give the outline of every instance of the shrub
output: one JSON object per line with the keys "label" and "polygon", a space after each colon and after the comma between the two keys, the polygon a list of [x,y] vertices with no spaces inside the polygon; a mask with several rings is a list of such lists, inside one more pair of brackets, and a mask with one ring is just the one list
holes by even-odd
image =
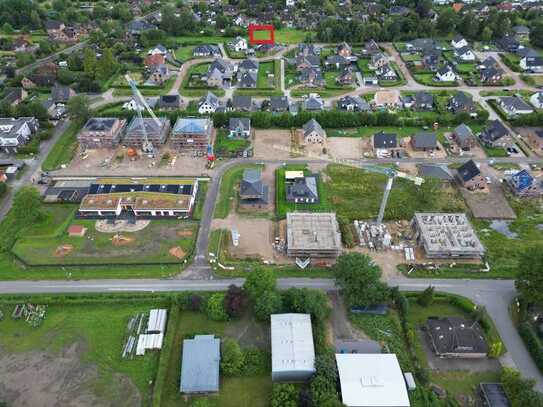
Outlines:
{"label": "shrub", "polygon": [[430,286],[429,286],[418,296],[417,301],[418,304],[424,307],[427,307],[433,303],[434,299],[434,287]]}
{"label": "shrub", "polygon": [[203,298],[199,295],[195,294],[192,294],[188,299],[188,303],[187,305],[188,309],[195,312],[200,311],[203,302]]}
{"label": "shrub", "polygon": [[242,315],[245,310],[247,302],[246,296],[244,291],[242,288],[233,284],[229,286],[229,287],[224,298],[224,307],[227,314],[231,317],[238,317]]}
{"label": "shrub", "polygon": [[229,318],[224,308],[224,300],[225,294],[221,293],[214,293],[209,299],[206,306],[207,315],[209,319],[216,321],[225,321]]}
{"label": "shrub", "polygon": [[527,348],[532,356],[535,363],[540,371],[543,372],[543,346],[541,342],[533,328],[529,322],[522,322],[519,327],[519,331],[520,335],[525,343]]}
{"label": "shrub", "polygon": [[259,320],[264,321],[268,319],[270,315],[281,311],[282,307],[282,299],[281,294],[276,291],[266,291],[255,301],[254,306],[254,311],[255,317]]}
{"label": "shrub", "polygon": [[222,344],[220,367],[222,373],[227,376],[238,376],[242,373],[244,365],[244,356],[238,343],[238,342],[230,338],[226,338]]}
{"label": "shrub", "polygon": [[271,407],[297,407],[298,403],[298,392],[296,388],[293,384],[281,383],[275,383],[273,386],[272,398],[271,403]]}
{"label": "shrub", "polygon": [[243,371],[243,375],[248,376],[252,376],[261,375],[265,374],[269,372],[271,368],[270,364],[271,358],[268,352],[260,350],[261,349],[251,347],[243,350],[244,364]]}

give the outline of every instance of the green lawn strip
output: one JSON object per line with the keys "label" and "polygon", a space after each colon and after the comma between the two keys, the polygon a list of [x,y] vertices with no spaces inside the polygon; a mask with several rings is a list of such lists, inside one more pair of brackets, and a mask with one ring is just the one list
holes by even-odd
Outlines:
{"label": "green lawn strip", "polygon": [[[351,167],[336,165],[329,165],[325,171],[328,179],[324,183],[324,188],[328,197],[328,204],[335,209],[336,213],[351,220],[373,219],[377,216],[386,182],[386,176],[377,174]],[[421,186],[415,186],[412,182],[401,179],[396,179],[391,191],[385,216],[387,220],[411,219],[415,212],[462,212],[466,211],[465,203],[458,191],[452,188],[440,188],[435,181],[428,180]]]}
{"label": "green lawn strip", "polygon": [[[33,328],[22,320],[14,320],[7,317],[0,321],[0,344],[5,351],[14,352],[46,351],[55,353],[76,342],[80,342],[83,347],[82,362],[96,365],[99,377],[92,387],[98,395],[115,404],[121,404],[123,396],[114,383],[119,382],[114,375],[119,374],[127,376],[136,385],[142,396],[143,404],[147,404],[151,393],[149,383],[154,380],[158,361],[158,352],[148,352],[145,356],[132,359],[121,359],[121,353],[128,320],[130,316],[146,311],[160,303],[154,304],[111,303],[107,304],[76,304],[49,305],[47,311],[47,315],[40,328]],[[13,305],[0,305],[6,316],[13,310]]]}
{"label": "green lawn strip", "polygon": [[72,159],[77,147],[77,135],[82,125],[76,121],[71,123],[49,152],[42,165],[43,170],[50,171],[60,168],[63,164],[68,165]]}
{"label": "green lawn strip", "polygon": [[180,61],[185,61],[189,60],[193,58],[193,53],[195,46],[182,46],[175,50],[175,58]]}
{"label": "green lawn strip", "polygon": [[532,86],[543,86],[543,75],[532,75],[522,74],[524,75],[520,75],[520,77],[527,85]]}
{"label": "green lawn strip", "polygon": [[[177,320],[177,326],[171,327],[175,332],[171,346],[171,350],[165,373],[165,377],[163,391],[161,397],[161,407],[186,406],[192,406],[192,400],[187,400],[179,391],[179,382],[180,378],[182,345],[183,339],[192,337],[197,334],[211,334],[224,338],[227,325],[236,322],[218,322],[210,320],[202,313],[182,311]],[[264,376],[231,378],[221,377],[219,394],[209,396],[210,401],[217,401],[217,405],[232,407],[249,405],[254,406],[268,406],[271,395],[271,375]],[[195,396],[191,399],[206,398],[208,396]]]}
{"label": "green lawn strip", "polygon": [[445,389],[450,393],[454,395],[459,395],[474,394],[480,383],[500,383],[501,372],[478,372],[456,371],[443,371],[441,372],[432,372],[431,377],[432,382]]}
{"label": "green lawn strip", "polygon": [[[257,79],[257,88],[263,89],[267,89],[274,88],[276,84],[277,78],[275,78],[275,70],[276,72],[275,66],[276,62],[279,63],[278,61],[270,61],[266,62],[263,62],[259,64],[258,74]],[[274,76],[273,80],[273,84],[271,87],[269,81],[268,74],[273,74]]]}
{"label": "green lawn strip", "polygon": [[226,171],[221,180],[221,186],[220,184],[219,195],[215,207],[214,217],[223,219],[227,217],[236,198],[237,190],[237,186],[241,180],[244,170],[248,168],[258,168],[259,166],[252,164],[246,164],[233,167]]}
{"label": "green lawn strip", "polygon": [[233,155],[235,156],[250,146],[250,141],[245,139],[241,139],[231,138],[228,137],[229,133],[227,129],[218,129],[216,135],[214,147],[214,151],[217,156],[224,156],[229,157]]}
{"label": "green lawn strip", "polygon": [[196,203],[193,210],[192,219],[196,220],[200,220],[202,215],[203,205],[204,205],[207,194],[208,187],[209,181],[199,181],[198,186],[198,191],[196,199]]}
{"label": "green lawn strip", "polygon": [[304,41],[310,35],[314,34],[314,32],[289,28],[282,28],[275,31],[275,43],[293,44],[297,44]]}
{"label": "green lawn strip", "polygon": [[[134,233],[124,232],[120,234],[128,239],[133,239],[131,243],[116,245],[112,243],[113,233],[103,233],[95,230],[95,220],[74,220],[71,224],[85,226],[88,230],[85,237],[73,237],[64,232],[60,234],[40,237],[26,234],[18,238],[12,250],[13,254],[29,265],[37,266],[52,265],[75,266],[89,264],[93,265],[126,264],[142,264],[157,263],[172,264],[179,263],[182,261],[168,253],[172,247],[181,247],[188,257],[191,253],[197,230],[197,224],[192,222],[169,220],[154,220],[142,230]],[[74,250],[64,256],[56,255],[57,248],[64,245],[72,245]],[[192,237],[179,237],[176,232],[186,229],[192,230]]]}
{"label": "green lawn strip", "polygon": [[232,37],[228,37],[216,35],[197,35],[193,36],[179,36],[171,37],[177,44],[184,45],[190,45],[211,44],[226,43],[232,40]]}
{"label": "green lawn strip", "polygon": [[285,172],[300,170],[304,171],[304,175],[310,175],[311,173],[304,164],[300,165],[289,165],[278,168],[275,173],[276,179],[276,214],[278,219],[282,219],[286,218],[286,213],[298,211],[321,212],[333,211],[333,210],[328,201],[327,189],[324,186],[321,175],[317,173],[317,189],[319,197],[319,203],[310,204],[287,202],[286,197],[286,189]]}
{"label": "green lawn strip", "polygon": [[434,81],[435,75],[434,73],[420,73],[412,72],[412,75],[415,81],[424,85],[436,87],[451,87],[458,86],[458,82],[444,82]]}

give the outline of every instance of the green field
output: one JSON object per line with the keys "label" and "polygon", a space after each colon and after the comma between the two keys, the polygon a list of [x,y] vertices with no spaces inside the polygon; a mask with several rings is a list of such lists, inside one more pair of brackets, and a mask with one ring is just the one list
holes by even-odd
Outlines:
{"label": "green field", "polygon": [[68,165],[71,161],[77,148],[77,135],[82,125],[77,122],[72,122],[66,130],[61,136],[49,152],[42,165],[42,169],[45,171],[51,171],[59,168],[63,165]]}
{"label": "green field", "polygon": [[[386,176],[369,172],[354,168],[334,164],[328,166],[325,171],[326,177],[324,188],[328,197],[328,204],[335,209],[338,215],[343,216],[351,220],[371,219],[377,217],[386,181]],[[401,219],[410,220],[415,212],[433,211],[442,212],[466,212],[466,206],[459,192],[453,188],[441,188],[436,181],[428,180],[420,187],[416,186],[411,182],[403,179],[396,179],[390,194],[387,208],[385,212],[385,219],[392,220],[397,220]]]}
{"label": "green field", "polygon": [[313,32],[293,29],[283,28],[275,31],[275,39],[276,43],[297,44],[304,41],[307,36],[313,34]]}
{"label": "green field", "polygon": [[224,156],[228,157],[233,156],[237,156],[239,152],[243,152],[246,148],[250,146],[250,141],[245,139],[234,139],[228,137],[229,131],[224,129],[217,130],[215,142],[214,147],[214,151],[217,156]]}
{"label": "green field", "polygon": [[[42,226],[42,234],[37,233],[32,227],[18,238],[12,250],[14,254],[28,265],[47,265],[124,264],[175,263],[182,261],[169,253],[170,248],[180,247],[187,257],[192,251],[193,245],[197,230],[197,224],[193,222],[173,220],[154,220],[141,231],[131,233],[125,232],[119,233],[126,239],[114,245],[112,239],[115,233],[102,233],[95,230],[95,220],[88,220],[72,219],[76,208],[72,206],[66,206],[63,222],[53,228],[46,226]],[[65,229],[70,225],[82,225],[88,229],[86,236],[82,237],[69,237]],[[59,248],[66,245],[73,247],[65,254],[60,254]],[[54,209],[52,219],[61,211]],[[187,233],[186,237],[181,233]]]}
{"label": "green field", "polygon": [[185,61],[189,60],[193,58],[193,51],[195,47],[196,46],[180,46],[175,52],[175,58],[180,61]]}
{"label": "green field", "polygon": [[127,304],[121,303],[77,305],[49,305],[46,318],[40,328],[34,328],[22,320],[13,320],[9,316],[14,308],[0,302],[0,308],[6,316],[0,323],[0,345],[4,351],[16,353],[25,352],[45,352],[55,358],[61,357],[57,354],[76,342],[82,349],[80,358],[82,369],[88,365],[97,367],[97,378],[92,382],[81,386],[88,386],[88,390],[103,399],[116,405],[122,405],[125,389],[119,383],[119,374],[127,378],[135,385],[142,397],[142,404],[147,404],[151,394],[150,382],[154,381],[159,353],[149,352],[144,356],[132,360],[120,358],[127,324],[129,317],[152,308],[154,304]]}
{"label": "green field", "polygon": [[435,75],[434,73],[412,73],[413,78],[418,82],[424,85],[436,87],[451,87],[458,86],[458,82],[444,82],[434,81]]}

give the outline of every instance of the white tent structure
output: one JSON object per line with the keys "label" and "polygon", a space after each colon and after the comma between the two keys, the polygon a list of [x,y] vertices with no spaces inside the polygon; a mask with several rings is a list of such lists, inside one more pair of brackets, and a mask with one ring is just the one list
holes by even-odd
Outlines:
{"label": "white tent structure", "polygon": [[410,403],[405,381],[396,354],[336,354],[336,360],[339,374],[343,404],[349,407],[409,407]]}

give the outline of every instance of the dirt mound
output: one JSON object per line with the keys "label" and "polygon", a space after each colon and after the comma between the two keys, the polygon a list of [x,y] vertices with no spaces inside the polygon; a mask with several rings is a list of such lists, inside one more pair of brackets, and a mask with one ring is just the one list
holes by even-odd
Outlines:
{"label": "dirt mound", "polygon": [[135,238],[130,236],[126,236],[118,234],[115,234],[111,240],[113,245],[118,246],[128,245],[134,242]]}
{"label": "dirt mound", "polygon": [[64,244],[57,247],[54,254],[57,257],[64,257],[73,251],[74,248],[73,245],[69,244]]}
{"label": "dirt mound", "polygon": [[192,237],[193,235],[193,230],[191,229],[181,229],[183,230],[178,230],[176,233],[178,237]]}
{"label": "dirt mound", "polygon": [[181,247],[177,246],[176,247],[172,247],[169,251],[169,254],[179,259],[180,259],[184,258],[186,253],[185,253]]}

